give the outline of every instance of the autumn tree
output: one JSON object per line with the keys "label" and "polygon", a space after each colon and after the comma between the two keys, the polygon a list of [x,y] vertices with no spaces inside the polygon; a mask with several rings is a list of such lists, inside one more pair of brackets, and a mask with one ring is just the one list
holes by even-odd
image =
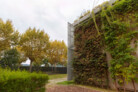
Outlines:
{"label": "autumn tree", "polygon": [[19,40],[19,32],[15,30],[13,26],[11,21],[9,20],[8,20],[5,22],[4,23],[2,19],[0,19],[0,53],[4,51],[4,50],[11,49],[9,48],[13,47],[18,44]]}
{"label": "autumn tree", "polygon": [[56,66],[56,64],[61,63],[66,63],[67,59],[67,47],[65,43],[63,42],[65,41],[60,41],[54,40],[56,41],[51,41],[50,44],[50,46],[48,50],[47,49],[47,54],[49,62],[53,65]]}
{"label": "autumn tree", "polygon": [[18,68],[20,68],[21,63],[26,61],[27,59],[27,58],[24,51],[20,49],[23,49],[18,45],[17,47],[16,45],[17,52],[18,50],[19,55]]}
{"label": "autumn tree", "polygon": [[45,33],[44,30],[36,30],[35,28],[33,29],[29,28],[25,33],[21,35],[20,46],[21,44],[22,51],[24,51],[27,58],[28,57],[30,60],[30,73],[32,68],[32,63],[35,62],[41,62],[45,55],[45,53],[49,45],[49,38],[48,34]]}

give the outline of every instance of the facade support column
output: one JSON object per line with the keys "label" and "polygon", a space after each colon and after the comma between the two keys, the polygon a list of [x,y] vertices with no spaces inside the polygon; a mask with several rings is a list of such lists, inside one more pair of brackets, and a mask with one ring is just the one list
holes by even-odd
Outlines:
{"label": "facade support column", "polygon": [[69,81],[73,79],[73,65],[72,67],[73,58],[74,48],[73,50],[74,46],[74,26],[72,24],[68,23],[68,51],[67,55],[68,59],[67,66],[67,80]]}

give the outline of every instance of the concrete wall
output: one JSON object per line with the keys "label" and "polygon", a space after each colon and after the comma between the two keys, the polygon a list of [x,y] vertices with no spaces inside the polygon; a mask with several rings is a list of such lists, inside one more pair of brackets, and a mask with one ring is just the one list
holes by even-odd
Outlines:
{"label": "concrete wall", "polygon": [[73,70],[72,63],[73,59],[74,47],[74,26],[70,23],[68,23],[68,51],[67,55],[68,59],[67,68],[67,75],[68,73],[67,80],[69,81],[73,79]]}

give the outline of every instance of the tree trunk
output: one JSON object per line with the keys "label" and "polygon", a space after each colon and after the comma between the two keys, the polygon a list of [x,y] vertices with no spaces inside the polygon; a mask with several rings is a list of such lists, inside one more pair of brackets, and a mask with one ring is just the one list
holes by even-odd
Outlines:
{"label": "tree trunk", "polygon": [[47,70],[46,64],[45,63],[45,73]]}
{"label": "tree trunk", "polygon": [[124,85],[124,92],[126,92],[125,83],[125,78],[123,79]]}
{"label": "tree trunk", "polygon": [[134,88],[134,92],[136,92],[136,89],[134,80],[132,78],[132,83]]}
{"label": "tree trunk", "polygon": [[52,73],[53,71],[53,64],[52,66]]}
{"label": "tree trunk", "polygon": [[30,67],[29,71],[32,72],[32,61],[30,61]]}
{"label": "tree trunk", "polygon": [[20,69],[20,62],[18,65],[18,69]]}
{"label": "tree trunk", "polygon": [[101,73],[101,88],[103,88],[103,78]]}
{"label": "tree trunk", "polygon": [[52,72],[54,72],[54,65],[52,65]]}
{"label": "tree trunk", "polygon": [[117,86],[117,82],[115,78],[115,83],[116,91],[119,92],[119,90]]}
{"label": "tree trunk", "polygon": [[108,90],[109,88],[109,74],[108,76],[109,73],[107,69],[106,74],[107,79],[106,77],[107,85]]}
{"label": "tree trunk", "polygon": [[103,77],[101,80],[101,86],[103,89]]}
{"label": "tree trunk", "polygon": [[56,64],[54,64],[54,68],[55,66],[54,72],[56,72]]}

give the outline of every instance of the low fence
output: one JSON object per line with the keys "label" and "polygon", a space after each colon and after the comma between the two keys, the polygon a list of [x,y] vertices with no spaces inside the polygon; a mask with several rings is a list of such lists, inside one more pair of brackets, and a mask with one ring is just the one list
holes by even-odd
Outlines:
{"label": "low fence", "polygon": [[[66,74],[67,72],[67,67],[34,67],[33,65],[32,70],[33,73],[34,71],[37,72],[39,71],[49,73],[55,73]],[[21,65],[20,70],[24,70],[29,71],[29,66],[22,66]]]}

